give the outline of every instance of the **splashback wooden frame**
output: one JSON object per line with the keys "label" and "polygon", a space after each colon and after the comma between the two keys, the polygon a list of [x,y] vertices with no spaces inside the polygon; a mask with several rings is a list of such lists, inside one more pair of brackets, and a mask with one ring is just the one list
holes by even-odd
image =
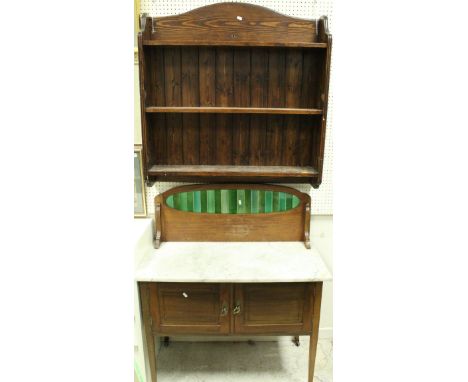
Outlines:
{"label": "splashback wooden frame", "polygon": [[[244,242],[251,241],[304,241],[306,248],[310,248],[310,206],[311,200],[309,195],[292,188],[278,185],[254,184],[202,184],[198,185],[186,185],[177,187],[155,196],[155,237],[154,244],[155,248],[159,248],[161,241],[176,241],[211,242],[234,241]],[[296,207],[286,211],[263,213],[244,213],[236,214],[189,212],[178,210],[168,206],[166,200],[169,196],[178,193],[191,191],[214,190],[227,189],[263,190],[283,192],[294,195],[299,199],[299,203]]]}

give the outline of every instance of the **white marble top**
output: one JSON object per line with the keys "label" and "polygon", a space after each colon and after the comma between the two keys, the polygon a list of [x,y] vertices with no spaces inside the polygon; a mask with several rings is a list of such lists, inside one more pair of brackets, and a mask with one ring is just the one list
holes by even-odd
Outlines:
{"label": "white marble top", "polygon": [[303,282],[331,280],[331,275],[316,249],[306,249],[302,242],[163,242],[160,248],[149,253],[144,257],[137,268],[135,277],[137,281],[178,282],[224,282],[228,283],[243,282]]}

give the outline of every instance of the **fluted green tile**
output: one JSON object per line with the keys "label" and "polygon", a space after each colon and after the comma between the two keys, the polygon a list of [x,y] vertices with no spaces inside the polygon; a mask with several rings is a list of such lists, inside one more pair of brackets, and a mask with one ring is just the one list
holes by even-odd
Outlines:
{"label": "fluted green tile", "polygon": [[292,203],[292,208],[296,208],[299,205],[300,201],[298,197],[294,195],[293,194]]}
{"label": "fluted green tile", "polygon": [[285,211],[286,207],[286,197],[284,192],[280,192],[280,211]]}
{"label": "fluted green tile", "polygon": [[292,195],[287,193],[285,193],[286,199],[286,210],[288,210],[292,209]]}
{"label": "fluted green tile", "polygon": [[214,191],[215,193],[215,213],[221,213],[221,190],[218,189]]}
{"label": "fluted green tile", "polygon": [[201,192],[199,191],[194,191],[193,196],[193,212],[201,212]]}
{"label": "fluted green tile", "polygon": [[180,208],[182,211],[186,211],[188,210],[187,205],[187,192],[181,192],[179,198]]}
{"label": "fluted green tile", "polygon": [[173,200],[174,208],[180,210],[180,193],[177,193],[173,195]]}
{"label": "fluted green tile", "polygon": [[187,192],[187,210],[188,212],[192,212],[193,210],[193,191],[189,191],[191,192]]}
{"label": "fluted green tile", "polygon": [[247,213],[251,213],[251,190],[245,190],[245,212]]}
{"label": "fluted green tile", "polygon": [[258,212],[260,213],[264,213],[265,211],[265,192],[264,190],[260,190],[259,193],[259,203]]}
{"label": "fluted green tile", "polygon": [[171,195],[166,198],[166,203],[169,207],[174,208],[174,199],[173,195]]}
{"label": "fluted green tile", "polygon": [[265,191],[265,213],[271,213],[273,210],[273,195],[272,191]]}
{"label": "fluted green tile", "polygon": [[215,191],[213,190],[207,190],[207,212],[210,213],[215,213]]}
{"label": "fluted green tile", "polygon": [[224,213],[229,213],[229,191],[227,190],[221,190],[221,212]]}
{"label": "fluted green tile", "polygon": [[205,190],[201,190],[200,193],[201,207],[201,211],[202,213],[206,213],[208,209],[207,204],[207,191]]}
{"label": "fluted green tile", "polygon": [[259,190],[251,190],[251,212],[254,213],[258,213],[259,211]]}
{"label": "fluted green tile", "polygon": [[237,204],[236,202],[237,208],[237,213],[246,213],[245,196],[245,194],[248,192],[245,190],[237,190]]}
{"label": "fluted green tile", "polygon": [[279,192],[275,191],[273,193],[273,212],[275,212],[279,211]]}
{"label": "fluted green tile", "polygon": [[229,213],[232,214],[236,214],[237,212],[237,190],[229,190]]}

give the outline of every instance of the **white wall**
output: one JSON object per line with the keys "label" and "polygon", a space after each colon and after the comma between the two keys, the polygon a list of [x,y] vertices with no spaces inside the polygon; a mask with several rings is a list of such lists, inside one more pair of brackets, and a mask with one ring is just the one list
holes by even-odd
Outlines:
{"label": "white wall", "polygon": [[142,144],[141,123],[140,100],[139,89],[139,68],[137,64],[134,65],[134,144]]}

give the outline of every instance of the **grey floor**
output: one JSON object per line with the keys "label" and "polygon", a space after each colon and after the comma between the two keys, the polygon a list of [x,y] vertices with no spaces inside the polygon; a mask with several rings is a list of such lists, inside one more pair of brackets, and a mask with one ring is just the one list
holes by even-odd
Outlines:
{"label": "grey floor", "polygon": [[[157,358],[158,366],[158,382],[257,382],[261,381],[270,382],[307,382],[309,337],[301,337],[300,346],[296,347],[289,338],[284,337],[277,341],[248,343],[244,342],[171,342],[169,347],[161,347]],[[319,339],[317,353],[314,382],[332,382],[332,352],[333,344],[331,339]]]}

